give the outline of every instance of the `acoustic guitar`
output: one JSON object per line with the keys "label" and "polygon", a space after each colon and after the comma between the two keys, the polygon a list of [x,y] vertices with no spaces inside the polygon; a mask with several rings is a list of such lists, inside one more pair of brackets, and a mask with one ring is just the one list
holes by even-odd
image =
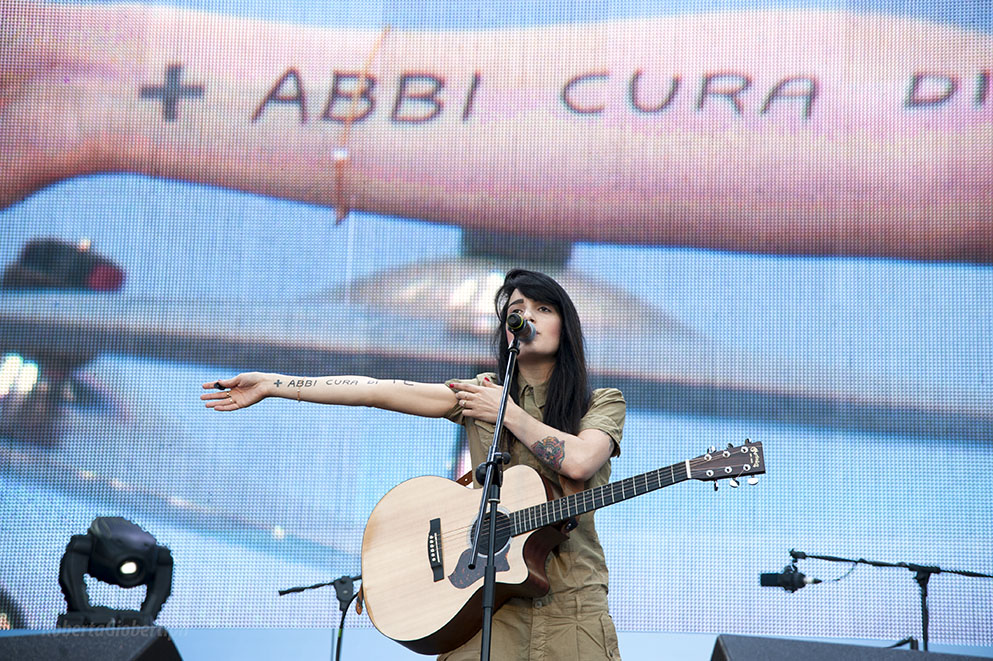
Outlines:
{"label": "acoustic guitar", "polygon": [[[488,533],[488,515],[481,534],[480,553],[473,569],[469,568],[474,526],[483,490],[466,487],[445,478],[424,475],[404,482],[393,488],[376,504],[364,531],[361,558],[365,606],[374,625],[381,633],[420,654],[438,654],[456,648],[477,633],[482,623],[482,589]],[[741,446],[707,452],[703,456],[550,501],[551,486],[532,468],[520,465],[505,470],[497,523],[495,608],[514,596],[541,597],[549,588],[544,566],[548,553],[567,536],[565,531],[573,517],[689,479],[706,481],[747,479],[766,471],[761,442],[746,442]]]}

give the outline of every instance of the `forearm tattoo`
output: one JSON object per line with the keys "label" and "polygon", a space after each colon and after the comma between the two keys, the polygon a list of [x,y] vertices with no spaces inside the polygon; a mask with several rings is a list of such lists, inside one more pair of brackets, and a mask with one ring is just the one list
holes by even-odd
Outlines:
{"label": "forearm tattoo", "polygon": [[535,456],[543,463],[559,473],[565,457],[565,442],[553,436],[549,436],[542,439],[535,444],[532,449]]}
{"label": "forearm tattoo", "polygon": [[[484,72],[456,75],[449,72],[412,70],[400,71],[396,80],[379,80],[374,76],[354,71],[333,71],[331,80],[306,78],[292,65],[273,83],[264,97],[256,90],[257,103],[250,122],[297,122],[302,125],[327,122],[357,126],[368,120],[387,119],[394,126],[429,125],[453,115],[464,124],[475,119],[474,102],[480,88],[485,88]],[[563,75],[556,87],[558,108],[589,119],[612,116],[607,103],[590,103],[586,98],[599,95],[620,79],[627,83],[626,103],[616,105],[636,117],[659,115],[677,106],[724,117],[730,112],[739,117],[786,113],[809,121],[824,84],[818,77],[793,72],[761,88],[762,94],[746,98],[746,92],[755,86],[755,73],[745,70],[709,73],[692,82],[693,91],[679,89],[682,78],[679,74],[646,83],[640,67],[630,76],[624,71],[596,70]],[[145,103],[158,103],[162,122],[173,123],[208,100],[208,77],[196,68],[189,73],[182,62],[169,63],[158,82],[152,79],[138,89],[138,98]],[[910,78],[910,91],[902,105],[913,112],[942,105],[951,95],[934,99],[922,91],[932,79],[943,78],[948,84],[954,80],[949,75],[915,72]],[[975,98],[977,107],[986,101],[990,85],[988,72],[980,73]],[[327,96],[317,96],[316,89],[329,89]]]}

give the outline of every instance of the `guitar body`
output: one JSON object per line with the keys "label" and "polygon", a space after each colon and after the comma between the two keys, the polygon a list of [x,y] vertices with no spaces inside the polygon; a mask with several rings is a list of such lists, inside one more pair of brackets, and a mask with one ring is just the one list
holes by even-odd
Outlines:
{"label": "guitar body", "polygon": [[[417,653],[434,654],[450,651],[470,639],[482,626],[482,593],[488,529],[485,523],[476,564],[469,569],[473,528],[483,493],[443,478],[427,476],[407,480],[388,492],[373,510],[364,533],[361,558],[364,597],[369,616],[379,631]],[[757,482],[755,476],[766,472],[762,444],[747,441],[742,445],[720,450],[712,448],[705,455],[553,500],[552,487],[532,468],[520,465],[506,469],[497,524],[495,608],[514,596],[543,596],[549,589],[544,566],[549,552],[566,538],[564,522],[588,512],[686,480],[715,481],[728,478],[735,487],[739,478],[747,478],[748,484]]]}
{"label": "guitar body", "polygon": [[[481,628],[483,576],[486,550],[484,535],[474,570],[468,569],[472,528],[478,513],[482,492],[440,477],[426,476],[405,481],[386,494],[374,508],[364,532],[361,557],[365,606],[372,621],[379,631],[417,653],[436,654],[454,649],[469,639]],[[549,551],[566,538],[558,527],[548,526],[513,537],[497,534],[496,608],[513,596],[539,596],[549,591],[544,566]],[[543,478],[528,466],[515,466],[505,470],[500,507],[502,514],[545,503],[551,494]],[[498,526],[509,522],[498,516]]]}

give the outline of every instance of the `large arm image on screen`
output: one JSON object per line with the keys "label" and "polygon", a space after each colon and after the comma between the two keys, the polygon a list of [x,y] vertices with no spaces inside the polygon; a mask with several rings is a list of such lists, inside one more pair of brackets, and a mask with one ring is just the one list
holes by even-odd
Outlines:
{"label": "large arm image on screen", "polygon": [[[627,244],[674,245],[775,254],[852,255],[993,262],[990,221],[993,195],[987,176],[993,164],[988,30],[911,15],[879,13],[872,3],[852,3],[853,11],[781,7],[771,1],[766,8],[671,15],[497,29],[357,29],[304,27],[166,8],[14,3],[2,18],[14,44],[4,81],[0,204],[8,205],[53,182],[91,173],[130,172],[212,185],[333,207],[341,219],[351,209],[526,236]],[[977,12],[972,23],[988,26],[989,13]],[[93,31],[106,37],[97,45],[86,37]]]}

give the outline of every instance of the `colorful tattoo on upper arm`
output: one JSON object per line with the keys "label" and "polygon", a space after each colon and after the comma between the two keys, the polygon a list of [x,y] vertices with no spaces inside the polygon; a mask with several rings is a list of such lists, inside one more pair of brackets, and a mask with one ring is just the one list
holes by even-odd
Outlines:
{"label": "colorful tattoo on upper arm", "polygon": [[540,440],[533,446],[532,450],[536,457],[543,463],[557,472],[560,472],[565,455],[565,442],[553,436],[549,436]]}

